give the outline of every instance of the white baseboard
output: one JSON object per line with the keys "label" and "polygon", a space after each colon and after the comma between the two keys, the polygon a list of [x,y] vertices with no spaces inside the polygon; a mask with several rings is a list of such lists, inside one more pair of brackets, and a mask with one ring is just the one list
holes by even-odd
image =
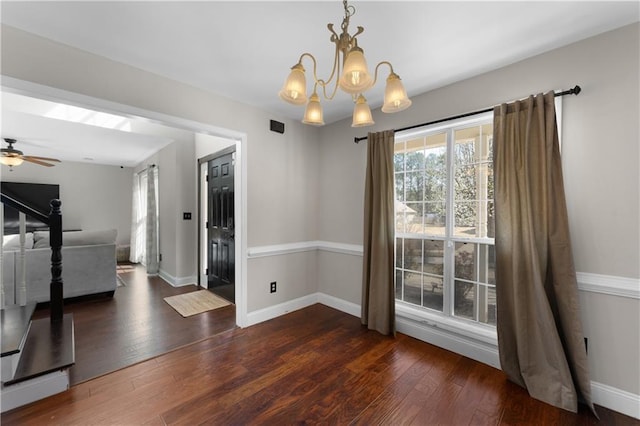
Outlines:
{"label": "white baseboard", "polygon": [[318,302],[318,293],[308,295],[266,308],[247,313],[247,326],[251,326],[283,315],[312,305]]}
{"label": "white baseboard", "polygon": [[335,309],[359,318],[361,315],[361,306],[357,304],[343,300],[327,294],[321,293],[317,293],[318,297],[318,303],[320,303]]}
{"label": "white baseboard", "polygon": [[68,369],[57,371],[9,386],[3,386],[1,392],[1,412],[5,412],[12,409],[34,402],[67,390],[69,387],[69,380]]}
{"label": "white baseboard", "polygon": [[197,276],[180,277],[176,277],[169,274],[165,271],[161,269],[158,275],[165,281],[169,284],[174,287],[179,287],[189,285],[197,285]]}
{"label": "white baseboard", "polygon": [[596,404],[637,419],[640,419],[640,395],[638,395],[628,392],[600,383],[592,381],[591,383],[592,401]]}

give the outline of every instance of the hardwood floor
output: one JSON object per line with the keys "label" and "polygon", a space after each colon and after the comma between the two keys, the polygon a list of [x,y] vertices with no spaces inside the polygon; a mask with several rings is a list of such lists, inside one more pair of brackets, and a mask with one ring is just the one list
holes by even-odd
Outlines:
{"label": "hardwood floor", "polygon": [[232,329],[169,353],[75,386],[63,393],[4,414],[1,418],[3,425],[81,424],[153,425],[176,424],[184,425],[201,424],[241,425],[248,424],[343,424],[490,425],[537,424],[580,425],[639,425],[639,421],[599,407],[600,423],[583,406],[576,415],[531,399],[523,389],[507,381],[499,370],[401,334],[394,339],[368,331],[360,325],[359,319],[322,305],[309,307],[245,329]]}
{"label": "hardwood floor", "polygon": [[[235,327],[235,306],[225,307],[190,317],[184,318],[166,303],[162,298],[197,290],[196,286],[173,287],[158,277],[148,277],[142,266],[122,264],[118,267],[118,276],[125,285],[117,288],[113,298],[105,298],[88,301],[65,304],[65,313],[72,312],[74,316],[76,347],[76,362],[70,371],[71,385],[78,384],[84,381],[154,357],[183,346],[203,339]],[[35,318],[47,317],[49,313],[48,309],[40,309],[35,314]]]}

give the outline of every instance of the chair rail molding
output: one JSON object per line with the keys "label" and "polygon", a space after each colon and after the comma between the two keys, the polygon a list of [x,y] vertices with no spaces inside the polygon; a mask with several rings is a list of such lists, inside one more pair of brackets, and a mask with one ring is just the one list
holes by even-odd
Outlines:
{"label": "chair rail molding", "polygon": [[640,279],[606,275],[594,274],[592,273],[576,272],[579,290],[584,291],[616,296],[636,299],[640,299]]}
{"label": "chair rail molding", "polygon": [[[318,240],[307,241],[277,244],[273,245],[256,246],[248,248],[247,255],[249,259],[261,257],[275,256],[303,252],[313,251],[315,250],[357,256],[363,256],[363,246],[361,245]],[[636,299],[640,299],[640,279],[590,273],[582,272],[576,272],[579,290],[582,291]]]}

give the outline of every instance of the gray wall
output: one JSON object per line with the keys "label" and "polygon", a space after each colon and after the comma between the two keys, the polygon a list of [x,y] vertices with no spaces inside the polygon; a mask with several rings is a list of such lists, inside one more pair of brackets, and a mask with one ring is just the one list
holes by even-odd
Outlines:
{"label": "gray wall", "polygon": [[77,229],[90,230],[117,229],[117,244],[129,244],[131,224],[132,181],[133,169],[116,166],[96,165],[87,163],[71,162],[61,162],[52,167],[44,167],[26,162],[10,171],[7,166],[2,166],[0,180],[10,182],[42,183],[60,185],[60,198],[62,202],[63,224],[63,229]]}
{"label": "gray wall", "polygon": [[185,132],[181,137],[141,163],[135,168],[136,172],[142,170],[152,163],[158,165],[159,228],[160,252],[163,256],[159,266],[161,273],[173,284],[183,285],[188,283],[195,284],[197,280],[196,272],[197,258],[197,229],[195,220],[187,221],[183,220],[182,212],[191,212],[194,217],[197,208],[196,199],[196,168],[194,159],[195,145],[193,133]]}
{"label": "gray wall", "polygon": [[[374,111],[374,131],[411,125],[476,110],[543,91],[565,89],[578,84],[584,89],[578,97],[563,97],[562,153],[566,193],[576,268],[579,274],[602,279],[608,282],[628,278],[637,280],[640,276],[639,228],[640,224],[639,127],[639,24],[633,24],[446,87],[413,97],[413,107],[395,116]],[[352,129],[348,120],[321,129],[319,240],[361,245],[366,142],[352,143],[354,136],[366,136],[366,131]],[[640,303],[638,299],[581,291],[581,310],[586,335],[589,339],[589,358],[594,381],[640,395],[640,334],[638,330]],[[319,257],[319,291],[360,305],[361,257],[323,252]]]}
{"label": "gray wall", "polygon": [[[247,177],[247,231],[248,246],[304,241],[316,239],[318,184],[318,130],[229,99],[214,95],[188,85],[174,81],[9,27],[2,25],[2,75],[47,86],[226,129],[246,135]],[[276,300],[289,300],[316,290],[316,275],[303,273],[316,267],[316,256],[305,256],[299,260],[306,264],[305,268],[280,269],[281,259],[249,259],[247,267],[248,312],[272,306]],[[173,229],[167,228],[161,236],[161,251],[168,250],[162,241],[176,241],[175,251],[190,258],[170,260],[162,260],[168,274],[175,270],[176,277],[192,267],[189,275],[195,276],[196,252],[195,241],[190,241],[193,230],[174,225]],[[192,173],[196,177],[196,167],[190,170],[176,165],[174,194],[183,190],[177,186]],[[283,135],[269,131],[269,119],[275,119],[285,123],[287,130]],[[184,156],[177,152],[161,151],[162,156],[177,158],[182,166],[186,157],[195,158],[194,147]],[[191,193],[182,202],[195,205],[195,177],[190,187],[183,188]],[[268,286],[276,274],[279,278],[279,291],[268,295]],[[161,216],[171,216],[178,212],[178,208],[165,210],[161,204]],[[162,176],[168,158],[163,157],[160,162]]]}

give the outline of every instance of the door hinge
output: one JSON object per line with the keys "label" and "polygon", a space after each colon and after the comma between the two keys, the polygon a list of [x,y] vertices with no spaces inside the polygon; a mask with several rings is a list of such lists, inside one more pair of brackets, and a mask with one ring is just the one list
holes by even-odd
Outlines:
{"label": "door hinge", "polygon": [[206,268],[206,275],[209,275],[209,268]]}
{"label": "door hinge", "polygon": [[206,223],[205,227],[208,228],[209,226],[209,224],[207,220]]}

